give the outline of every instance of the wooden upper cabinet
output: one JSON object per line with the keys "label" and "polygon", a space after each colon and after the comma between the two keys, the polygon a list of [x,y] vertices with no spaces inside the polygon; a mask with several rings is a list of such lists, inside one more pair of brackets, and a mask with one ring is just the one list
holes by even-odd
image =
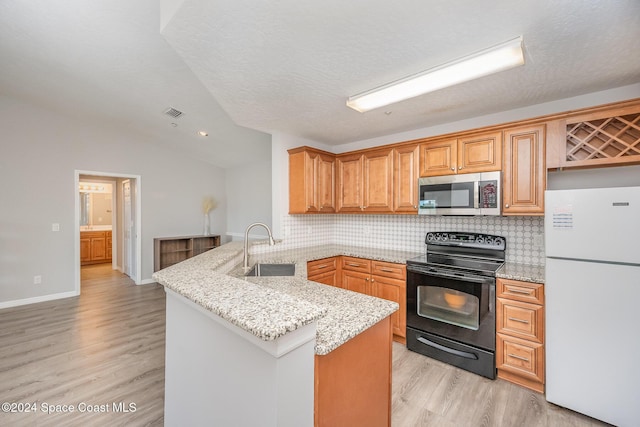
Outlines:
{"label": "wooden upper cabinet", "polygon": [[364,212],[393,212],[393,148],[387,148],[381,150],[367,151],[363,153],[363,171],[364,183],[363,190]]}
{"label": "wooden upper cabinet", "polygon": [[512,129],[505,131],[503,177],[503,215],[544,215],[544,193],[546,185],[545,146],[545,125],[537,125]]}
{"label": "wooden upper cabinet", "polygon": [[336,185],[335,176],[335,157],[331,155],[321,154],[318,155],[317,168],[317,177],[316,181],[317,185],[317,194],[320,212],[325,213],[331,213],[335,212],[335,189]]}
{"label": "wooden upper cabinet", "polygon": [[329,213],[335,211],[335,158],[333,154],[305,147],[289,150],[289,214],[304,213]]}
{"label": "wooden upper cabinet", "polygon": [[457,173],[469,173],[501,170],[502,164],[502,131],[492,132],[474,135],[458,139],[458,160]]}
{"label": "wooden upper cabinet", "polygon": [[393,149],[393,155],[394,160],[393,181],[393,208],[394,212],[417,213],[418,197],[418,190],[417,186],[418,182],[419,150],[419,146],[415,143],[414,145],[402,146]]}
{"label": "wooden upper cabinet", "polygon": [[502,131],[475,134],[455,139],[443,140],[423,143],[420,147],[420,176],[434,176],[491,171],[499,171],[502,166]]}
{"label": "wooden upper cabinet", "polygon": [[364,207],[364,194],[363,187],[364,183],[363,172],[363,156],[360,152],[356,154],[342,155],[338,156],[336,160],[337,180],[337,187],[336,207],[337,212],[362,212]]}
{"label": "wooden upper cabinet", "polygon": [[420,145],[420,176],[437,176],[455,174],[457,169],[457,139],[448,139],[450,140],[437,141],[425,143]]}

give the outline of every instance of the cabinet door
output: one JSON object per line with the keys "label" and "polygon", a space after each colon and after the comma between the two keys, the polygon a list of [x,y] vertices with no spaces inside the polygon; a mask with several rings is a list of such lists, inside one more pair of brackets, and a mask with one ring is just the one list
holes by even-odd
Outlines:
{"label": "cabinet door", "polygon": [[356,292],[372,295],[371,294],[370,274],[353,271],[343,270],[342,275],[342,288]]}
{"label": "cabinet door", "polygon": [[362,212],[364,206],[363,197],[363,168],[362,166],[363,158],[362,154],[352,154],[350,155],[340,156],[336,159],[337,177],[337,212]]}
{"label": "cabinet door", "polygon": [[100,260],[106,260],[106,237],[95,237],[91,239],[91,261]]}
{"label": "cabinet door", "polygon": [[317,212],[318,208],[317,183],[316,184],[319,153],[305,149],[296,151],[290,152],[289,157],[289,213],[294,214],[313,212]]}
{"label": "cabinet door", "polygon": [[544,215],[544,194],[546,182],[545,150],[544,146],[545,136],[545,125],[538,125],[509,130],[505,132],[503,180],[503,215]]}
{"label": "cabinet door", "polygon": [[458,173],[468,173],[490,171],[499,171],[502,167],[502,131],[473,135],[458,139]]}
{"label": "cabinet door", "polygon": [[395,148],[393,153],[394,161],[394,169],[393,174],[394,180],[393,195],[394,201],[393,210],[396,212],[417,213],[418,197],[417,180],[418,182],[419,149],[418,145],[412,145]]}
{"label": "cabinet door", "polygon": [[317,193],[319,209],[320,212],[327,213],[335,212],[335,158],[324,154],[319,154],[317,161],[317,175],[316,179],[317,185]]}
{"label": "cabinet door", "polygon": [[87,262],[91,261],[91,239],[89,238],[81,238],[80,241],[80,259],[81,263],[83,262]]}
{"label": "cabinet door", "polygon": [[426,143],[420,145],[420,176],[424,177],[429,176],[433,176],[448,175],[456,173],[457,163],[457,139],[451,139],[449,140],[437,141]]}
{"label": "cabinet door", "polygon": [[393,313],[391,317],[392,320],[393,334],[404,339],[406,336],[406,286],[404,280],[393,279],[380,276],[372,276],[371,280],[374,285],[377,297],[399,303],[399,310]]}
{"label": "cabinet door", "polygon": [[382,150],[368,151],[363,154],[364,198],[364,212],[392,212],[393,208],[393,150],[390,148]]}

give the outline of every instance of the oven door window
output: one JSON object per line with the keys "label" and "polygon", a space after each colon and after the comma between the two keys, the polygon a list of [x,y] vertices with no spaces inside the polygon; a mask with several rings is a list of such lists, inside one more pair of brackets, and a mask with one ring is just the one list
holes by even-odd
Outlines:
{"label": "oven door window", "polygon": [[478,331],[480,322],[480,299],[476,296],[448,288],[444,288],[435,286],[417,286],[417,313],[419,316]]}
{"label": "oven door window", "polygon": [[420,207],[424,209],[453,208],[472,208],[477,207],[474,198],[475,182],[462,182],[458,183],[438,184],[420,185]]}

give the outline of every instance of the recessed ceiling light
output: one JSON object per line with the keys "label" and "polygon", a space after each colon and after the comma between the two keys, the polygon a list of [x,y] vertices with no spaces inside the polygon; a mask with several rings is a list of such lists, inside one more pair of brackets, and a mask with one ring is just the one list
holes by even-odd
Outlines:
{"label": "recessed ceiling light", "polygon": [[177,127],[179,125],[176,123],[171,123],[172,128],[173,127]]}
{"label": "recessed ceiling light", "polygon": [[348,98],[346,105],[356,111],[363,112],[408,99],[454,85],[512,68],[524,64],[524,56],[522,46],[522,36],[442,65]]}
{"label": "recessed ceiling light", "polygon": [[206,131],[198,131],[198,135],[201,136],[205,137],[209,135],[208,134]]}

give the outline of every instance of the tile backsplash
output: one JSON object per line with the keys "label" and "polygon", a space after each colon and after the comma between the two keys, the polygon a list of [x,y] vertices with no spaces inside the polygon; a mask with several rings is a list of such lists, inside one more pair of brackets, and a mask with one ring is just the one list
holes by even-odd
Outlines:
{"label": "tile backsplash", "polygon": [[399,215],[284,215],[282,219],[282,229],[279,237],[283,238],[282,245],[291,248],[329,244],[337,244],[386,249],[391,249],[421,252],[425,250],[424,238],[428,231],[462,231],[484,233],[503,236],[507,240],[506,257],[507,261],[527,264],[544,265],[544,217],[506,217],[494,216],[470,217]]}

